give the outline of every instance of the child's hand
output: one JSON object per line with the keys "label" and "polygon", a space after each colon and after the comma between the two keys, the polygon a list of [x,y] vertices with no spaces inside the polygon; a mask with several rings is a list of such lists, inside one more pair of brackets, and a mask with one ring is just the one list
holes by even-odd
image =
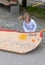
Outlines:
{"label": "child's hand", "polygon": [[18,17],[18,20],[23,20],[24,18],[25,17],[22,16]]}

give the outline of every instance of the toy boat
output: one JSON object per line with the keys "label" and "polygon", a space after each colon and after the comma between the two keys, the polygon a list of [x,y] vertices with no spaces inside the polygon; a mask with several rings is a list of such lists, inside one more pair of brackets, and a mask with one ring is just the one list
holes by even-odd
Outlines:
{"label": "toy boat", "polygon": [[[38,46],[41,42],[42,38],[42,32],[35,32],[29,33],[19,32],[12,30],[0,30],[0,49],[2,50],[14,52],[19,53],[23,54],[21,53],[26,53],[31,51],[38,47]],[[42,29],[42,31],[43,31],[43,30]]]}

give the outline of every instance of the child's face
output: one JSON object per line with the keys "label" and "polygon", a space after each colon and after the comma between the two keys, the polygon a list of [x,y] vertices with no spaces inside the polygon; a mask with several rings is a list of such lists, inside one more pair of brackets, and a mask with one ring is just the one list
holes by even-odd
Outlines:
{"label": "child's face", "polygon": [[25,20],[28,24],[29,23],[31,19],[30,17],[26,17]]}

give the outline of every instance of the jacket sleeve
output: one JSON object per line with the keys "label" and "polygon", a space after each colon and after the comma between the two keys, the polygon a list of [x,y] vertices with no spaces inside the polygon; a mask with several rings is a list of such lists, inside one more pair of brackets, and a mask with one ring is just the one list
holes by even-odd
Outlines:
{"label": "jacket sleeve", "polygon": [[24,32],[28,32],[30,31],[25,28],[25,22],[23,22],[23,28]]}
{"label": "jacket sleeve", "polygon": [[37,23],[36,25],[35,21],[33,21],[34,29],[33,27],[32,32],[35,32],[37,27]]}

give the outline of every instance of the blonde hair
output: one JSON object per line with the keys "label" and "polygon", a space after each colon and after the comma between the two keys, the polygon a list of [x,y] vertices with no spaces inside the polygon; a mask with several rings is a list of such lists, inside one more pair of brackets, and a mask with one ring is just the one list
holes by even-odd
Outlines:
{"label": "blonde hair", "polygon": [[28,17],[30,18],[31,17],[29,12],[25,12],[24,15],[23,15],[18,18],[19,20],[23,20]]}

